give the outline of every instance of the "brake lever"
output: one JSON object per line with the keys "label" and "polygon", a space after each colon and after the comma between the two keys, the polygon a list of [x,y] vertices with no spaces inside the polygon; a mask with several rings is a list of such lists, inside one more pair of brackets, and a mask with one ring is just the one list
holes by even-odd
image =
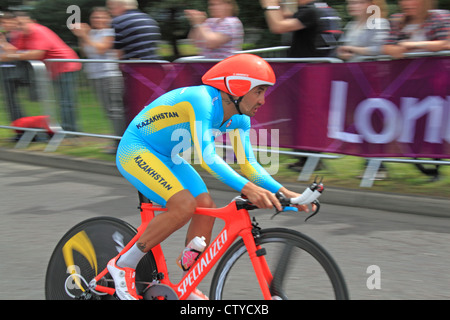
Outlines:
{"label": "brake lever", "polygon": [[[298,212],[298,209],[295,207],[287,206],[283,206],[283,209],[280,211],[278,210],[272,215],[271,220],[281,212],[290,211]],[[314,216],[319,212],[320,208],[320,203],[318,200],[314,200],[311,204],[317,205],[316,206],[316,210],[309,215],[309,216],[305,218],[304,222],[307,222],[310,218]]]}
{"label": "brake lever", "polygon": [[[324,188],[322,183],[323,179],[322,176],[318,182],[318,177],[316,176],[312,184],[305,191],[302,195],[303,200],[307,200],[307,199],[312,197],[316,198],[316,199],[311,202],[311,205],[316,205],[316,210],[311,214],[304,220],[305,222],[318,213],[320,209],[320,203],[317,198],[323,192]],[[275,214],[272,215],[271,220],[277,215],[282,212],[287,211],[298,211],[297,207],[291,207],[290,204],[291,200],[286,198],[283,193],[277,191],[276,196],[282,206],[282,211],[276,210]]]}
{"label": "brake lever", "polygon": [[291,206],[290,199],[288,199],[282,192],[278,192],[275,194],[280,203],[282,207],[282,210],[276,210],[275,214],[272,215],[271,219],[272,219],[277,215],[282,212],[289,211],[298,212],[298,208]]}
{"label": "brake lever", "polygon": [[281,210],[276,210],[276,212],[272,215],[271,220],[277,215],[282,212],[289,211],[299,212],[297,211],[299,210],[295,207],[287,206],[282,206],[282,210],[280,211]]}
{"label": "brake lever", "polygon": [[305,222],[312,217],[318,213],[320,209],[320,202],[317,200],[315,200],[311,203],[315,205],[316,205],[316,210],[304,220]]}

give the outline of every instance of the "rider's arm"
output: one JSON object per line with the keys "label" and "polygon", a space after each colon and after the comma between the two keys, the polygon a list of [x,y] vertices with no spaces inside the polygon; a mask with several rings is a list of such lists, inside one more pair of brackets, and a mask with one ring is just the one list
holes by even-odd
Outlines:
{"label": "rider's arm", "polygon": [[[279,202],[272,192],[255,184],[241,176],[224,161],[221,157],[216,154],[215,149],[214,136],[211,129],[207,124],[210,123],[209,119],[203,119],[203,121],[195,121],[194,125],[191,121],[191,130],[195,148],[200,158],[202,167],[219,180],[236,190],[246,195],[251,202],[261,208],[271,208],[274,204],[278,210],[281,210],[281,206]],[[251,168],[248,173],[252,172]],[[256,178],[256,175],[251,176]],[[272,190],[276,189],[275,186]]]}
{"label": "rider's arm", "polygon": [[282,185],[272,178],[268,172],[256,161],[250,140],[249,134],[250,125],[245,129],[236,129],[229,133],[232,143],[234,151],[242,172],[252,182],[261,187],[274,193],[275,193],[281,189]]}
{"label": "rider's arm", "polygon": [[197,109],[192,108],[193,115],[191,113],[190,125],[191,133],[195,150],[200,160],[200,163],[203,168],[216,178],[237,191],[241,192],[243,188],[249,181],[240,175],[227,164],[221,157],[216,154],[215,147],[214,136],[211,124],[211,119],[212,115],[210,106],[211,102],[210,100],[196,100]]}
{"label": "rider's arm", "polygon": [[[215,147],[214,136],[211,125],[213,116],[211,109],[211,100],[206,99],[202,100],[196,99],[196,108],[191,109],[194,114],[191,114],[190,121],[191,134],[193,139],[193,143],[201,162],[201,166],[216,178],[239,192],[248,184],[250,179],[256,185],[273,193],[277,192],[282,186],[271,177],[257,162],[254,156],[249,136],[250,120],[248,117],[241,116],[234,117],[230,129],[235,128],[246,128],[237,133],[238,143],[234,144],[235,148],[235,153],[239,156],[242,155],[245,159],[241,165],[241,169],[248,179],[240,175],[225,162],[221,157],[216,154]],[[236,153],[236,146],[240,150]]]}
{"label": "rider's arm", "polygon": [[204,139],[202,141],[202,146],[201,150],[197,149],[197,153],[201,153],[201,166],[216,178],[229,186],[237,191],[242,192],[243,188],[249,181],[240,175],[227,164],[221,157],[216,154],[214,140],[208,141]]}

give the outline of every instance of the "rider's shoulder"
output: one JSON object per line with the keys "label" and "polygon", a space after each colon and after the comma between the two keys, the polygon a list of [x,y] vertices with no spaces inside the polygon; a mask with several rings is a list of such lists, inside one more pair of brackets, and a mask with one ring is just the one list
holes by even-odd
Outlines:
{"label": "rider's shoulder", "polygon": [[243,115],[235,114],[223,125],[225,125],[225,129],[228,130],[240,129],[245,131],[251,129],[251,121],[249,116]]}
{"label": "rider's shoulder", "polygon": [[179,88],[172,90],[172,93],[175,93],[186,99],[194,99],[198,100],[205,99],[211,99],[219,95],[219,90],[213,87],[206,85],[197,85],[195,86],[190,86]]}

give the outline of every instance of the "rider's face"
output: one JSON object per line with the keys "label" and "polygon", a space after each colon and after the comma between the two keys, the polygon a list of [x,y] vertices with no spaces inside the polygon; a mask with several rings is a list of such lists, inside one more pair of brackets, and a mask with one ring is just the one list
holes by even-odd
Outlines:
{"label": "rider's face", "polygon": [[265,94],[269,86],[263,85],[262,86],[258,86],[254,88],[245,95],[242,100],[240,104],[240,109],[243,114],[250,116],[254,116],[259,108],[260,107],[265,103]]}

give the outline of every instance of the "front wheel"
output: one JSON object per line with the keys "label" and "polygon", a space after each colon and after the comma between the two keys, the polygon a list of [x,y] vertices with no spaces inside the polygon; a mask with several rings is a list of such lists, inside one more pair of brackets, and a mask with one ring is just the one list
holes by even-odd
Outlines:
{"label": "front wheel", "polygon": [[[290,299],[294,300],[315,299],[349,299],[347,288],[342,274],[337,264],[324,248],[312,239],[299,232],[287,229],[276,228],[260,230],[260,234],[255,243],[265,249],[265,258],[273,276],[272,283],[268,283],[273,299]],[[257,279],[244,243],[242,238],[229,249],[221,260],[214,274],[211,286],[210,299],[236,300],[263,299]]]}
{"label": "front wheel", "polygon": [[[119,219],[111,217],[96,217],[79,223],[67,232],[58,243],[52,254],[48,265],[45,282],[45,299],[58,300],[74,299],[82,297],[92,279],[105,268],[110,259],[116,256],[135,235],[136,231],[131,225]],[[152,276],[156,269],[156,265],[153,254],[149,251],[139,263],[136,270],[136,287],[138,292],[142,292],[145,287],[152,281]],[[98,284],[105,286],[114,287],[114,283],[108,273]],[[95,294],[89,296],[100,299],[110,299],[111,296],[101,293]]]}

